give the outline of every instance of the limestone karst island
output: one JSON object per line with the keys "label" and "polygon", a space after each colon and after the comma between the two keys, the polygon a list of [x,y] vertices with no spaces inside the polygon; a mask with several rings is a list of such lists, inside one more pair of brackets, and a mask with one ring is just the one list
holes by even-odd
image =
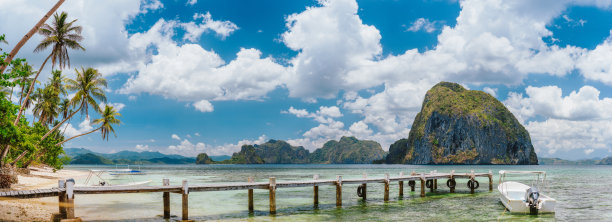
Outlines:
{"label": "limestone karst island", "polygon": [[433,1],[313,0],[278,1],[203,0],[0,0],[0,221],[382,221],[612,221],[612,193],[604,189],[612,180],[612,0],[557,1],[487,0]]}

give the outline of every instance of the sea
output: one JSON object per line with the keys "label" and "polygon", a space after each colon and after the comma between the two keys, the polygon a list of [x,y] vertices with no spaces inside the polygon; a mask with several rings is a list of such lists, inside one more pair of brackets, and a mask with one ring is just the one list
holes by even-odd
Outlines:
{"label": "sea", "polygon": [[[390,184],[390,198],[388,202],[383,201],[384,184],[368,184],[366,202],[357,196],[357,185],[343,185],[343,207],[335,207],[335,186],[319,186],[319,206],[313,206],[313,187],[277,189],[276,196],[277,214],[269,215],[269,198],[267,190],[254,190],[255,213],[248,212],[247,190],[230,191],[194,192],[189,194],[189,218],[198,221],[211,220],[244,221],[612,221],[612,166],[589,165],[579,166],[540,165],[534,166],[474,165],[433,166],[429,165],[390,165],[278,164],[261,165],[152,165],[130,166],[131,170],[140,168],[146,175],[117,176],[101,175],[110,185],[151,180],[150,185],[161,185],[164,178],[169,178],[171,185],[180,185],[184,179],[190,184],[245,182],[251,176],[258,182],[267,182],[271,176],[280,181],[311,180],[316,173],[322,179],[334,179],[339,175],[345,179],[361,178],[364,173],[369,177],[383,177],[387,173],[392,176],[414,172],[458,172],[494,172],[494,190],[489,192],[487,177],[478,178],[480,186],[473,195],[466,184],[467,180],[458,179],[456,193],[450,193],[445,180],[438,180],[438,190],[434,193],[427,192],[427,197],[420,197],[420,183],[412,193],[406,181],[404,185],[404,197],[399,196],[399,186],[396,182]],[[162,193],[136,193],[132,194],[75,194],[75,215],[87,221],[97,220],[148,221],[165,221],[162,217],[163,212]],[[500,170],[515,170],[546,171],[546,186],[541,187],[541,192],[557,200],[556,212],[552,214],[534,215],[509,213],[500,202],[497,188]],[[172,221],[181,220],[181,194],[170,194]],[[67,169],[78,170],[101,169],[112,169],[117,166],[69,165]],[[518,176],[505,179],[531,184],[536,177]],[[84,182],[85,178],[77,178],[77,184]],[[96,181],[101,179],[91,178]]]}

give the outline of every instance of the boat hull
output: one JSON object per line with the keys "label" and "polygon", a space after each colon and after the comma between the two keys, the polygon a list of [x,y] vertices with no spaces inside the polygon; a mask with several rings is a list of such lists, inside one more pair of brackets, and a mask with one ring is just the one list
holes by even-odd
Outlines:
{"label": "boat hull", "polygon": [[[515,213],[530,213],[529,204],[525,200],[525,193],[529,186],[520,183],[514,182],[505,182],[497,186],[500,193],[500,201],[510,212]],[[554,213],[555,206],[556,204],[556,200],[550,197],[541,194],[539,198],[538,205],[538,213]]]}

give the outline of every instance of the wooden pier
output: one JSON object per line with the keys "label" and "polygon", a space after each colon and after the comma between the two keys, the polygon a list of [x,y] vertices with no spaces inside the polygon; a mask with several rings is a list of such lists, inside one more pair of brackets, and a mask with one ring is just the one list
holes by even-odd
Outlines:
{"label": "wooden pier", "polygon": [[381,178],[368,178],[365,173],[361,179],[344,179],[340,175],[334,180],[321,180],[318,175],[314,175],[313,180],[277,182],[275,177],[270,177],[268,182],[254,182],[253,178],[248,178],[246,183],[221,183],[194,185],[189,185],[187,180],[183,180],[182,185],[170,185],[168,178],[162,180],[162,186],[117,186],[75,187],[74,179],[60,180],[57,188],[32,190],[0,192],[0,200],[4,198],[36,198],[57,196],[60,204],[58,218],[65,219],[74,219],[74,194],[107,194],[159,192],[163,192],[163,218],[170,219],[170,193],[182,194],[182,220],[189,220],[188,207],[189,193],[196,192],[239,190],[248,190],[248,209],[250,213],[254,211],[253,189],[262,189],[269,190],[269,214],[276,214],[276,189],[302,187],[313,187],[313,204],[319,205],[318,186],[336,186],[336,207],[342,207],[342,189],[344,185],[358,184],[361,191],[361,197],[365,200],[367,196],[367,183],[384,183],[384,202],[389,201],[389,184],[397,181],[399,185],[399,196],[403,196],[404,181],[409,181],[408,185],[411,187],[411,191],[415,191],[416,182],[420,180],[420,197],[426,197],[426,187],[434,193],[438,186],[437,181],[445,179],[451,193],[455,192],[456,183],[455,179],[468,179],[468,187],[471,193],[480,186],[476,177],[488,177],[490,192],[493,188],[492,173],[474,173],[473,169],[470,173],[457,173],[453,170],[449,173],[440,173],[433,171],[426,173],[417,173],[413,172],[409,175],[400,174],[396,177],[392,177],[387,174]]}

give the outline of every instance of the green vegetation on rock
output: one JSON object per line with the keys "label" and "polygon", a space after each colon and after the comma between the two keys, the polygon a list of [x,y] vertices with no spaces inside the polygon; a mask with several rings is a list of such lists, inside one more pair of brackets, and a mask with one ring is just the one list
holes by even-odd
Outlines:
{"label": "green vegetation on rock", "polygon": [[[348,164],[355,163],[371,163],[384,157],[385,153],[377,142],[364,140],[359,140],[354,137],[343,137],[338,141],[332,140],[327,142],[322,148],[318,149],[312,154],[307,150],[301,146],[292,146],[286,142],[281,140],[271,140],[265,143],[258,145],[243,145],[240,151],[233,154],[229,160],[217,161],[210,160],[209,163],[224,164],[293,164],[320,163],[344,163]],[[203,158],[208,155],[203,153],[197,156]]]}
{"label": "green vegetation on rock", "polygon": [[391,145],[389,154],[385,159],[385,163],[424,164],[537,164],[537,158],[530,140],[529,134],[508,109],[499,101],[492,96],[482,91],[468,90],[456,83],[442,82],[436,85],[426,93],[421,110],[415,118],[408,139],[403,139]]}
{"label": "green vegetation on rock", "polygon": [[374,141],[366,140],[359,140],[354,137],[343,137],[338,141],[332,140],[325,143],[323,147],[317,150],[310,155],[310,162],[313,163],[340,164],[368,164],[383,157],[385,153],[380,144]]}
{"label": "green vegetation on rock", "polygon": [[196,159],[196,164],[211,164],[215,162],[205,153],[199,153]]}

